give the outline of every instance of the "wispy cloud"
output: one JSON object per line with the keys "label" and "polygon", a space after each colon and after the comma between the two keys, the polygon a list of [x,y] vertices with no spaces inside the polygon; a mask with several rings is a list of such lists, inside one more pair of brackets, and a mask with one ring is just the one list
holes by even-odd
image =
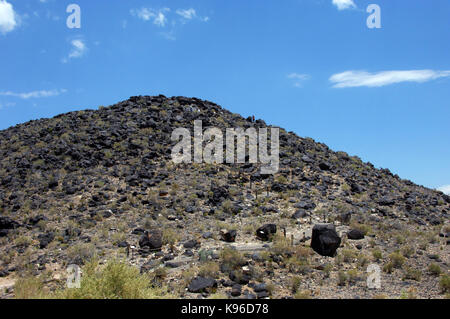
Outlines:
{"label": "wispy cloud", "polygon": [[209,21],[209,17],[203,17],[198,14],[195,9],[191,8],[187,9],[178,9],[174,11],[169,8],[156,9],[143,7],[139,9],[131,9],[130,12],[131,15],[143,21],[152,23],[163,30],[158,33],[168,40],[175,40],[175,29],[177,25],[183,25],[191,21],[195,20],[203,22]]}
{"label": "wispy cloud", "polygon": [[50,97],[57,96],[61,94],[65,93],[68,91],[65,89],[55,89],[53,90],[42,90],[29,92],[21,93],[17,93],[9,91],[6,91],[0,92],[0,96],[6,96],[15,97],[23,99],[40,98]]}
{"label": "wispy cloud", "polygon": [[196,17],[196,13],[195,9],[191,8],[189,9],[178,9],[175,13],[188,20],[192,19]]}
{"label": "wispy cloud", "polygon": [[71,41],[71,50],[68,56],[62,60],[63,63],[67,63],[70,59],[76,58],[80,58],[84,56],[88,49],[84,40],[80,39],[75,39]]}
{"label": "wispy cloud", "polygon": [[338,9],[339,10],[344,10],[349,9],[356,8],[356,6],[353,0],[332,0],[332,4],[336,6]]}
{"label": "wispy cloud", "polygon": [[450,195],[450,185],[445,185],[440,187],[436,190],[442,191],[444,193],[448,195]]}
{"label": "wispy cloud", "polygon": [[133,9],[129,12],[134,16],[136,16],[140,19],[144,21],[151,21],[156,25],[159,27],[163,27],[167,25],[168,21],[166,15],[171,11],[170,8],[164,8],[156,10],[155,9],[147,8],[144,7],[140,9]]}
{"label": "wispy cloud", "polygon": [[303,87],[303,83],[311,77],[307,74],[292,73],[287,76],[288,78],[293,80],[294,82],[294,86],[299,88],[302,87]]}
{"label": "wispy cloud", "polygon": [[13,8],[12,4],[11,4],[5,0],[0,0],[0,33],[5,34],[12,31],[18,26],[17,15]]}
{"label": "wispy cloud", "polygon": [[332,75],[329,79],[333,84],[333,88],[363,87],[380,87],[397,83],[406,82],[416,82],[421,83],[437,79],[439,78],[450,77],[450,71],[419,70],[406,70],[404,71],[384,71],[376,73],[371,73],[364,71],[348,71]]}

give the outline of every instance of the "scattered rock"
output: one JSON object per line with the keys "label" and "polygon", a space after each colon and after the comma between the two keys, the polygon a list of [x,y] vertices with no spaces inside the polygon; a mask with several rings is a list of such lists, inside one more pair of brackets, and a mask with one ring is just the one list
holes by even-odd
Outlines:
{"label": "scattered rock", "polygon": [[361,240],[365,237],[363,232],[357,229],[351,229],[347,234],[348,239],[353,240]]}
{"label": "scattered rock", "polygon": [[222,229],[220,233],[221,235],[222,240],[226,242],[235,242],[237,234],[237,231],[235,230],[230,230]]}
{"label": "scattered rock", "polygon": [[339,246],[340,247],[341,239],[337,233],[333,224],[316,224],[313,228],[312,233],[311,246],[314,251],[323,256],[334,257]]}
{"label": "scattered rock", "polygon": [[266,224],[257,229],[256,234],[256,235],[260,240],[264,241],[268,241],[277,231],[277,226],[274,224]]}
{"label": "scattered rock", "polygon": [[159,231],[154,230],[152,231],[145,231],[139,241],[139,246],[142,248],[147,247],[152,250],[161,250],[162,244],[162,233]]}
{"label": "scattered rock", "polygon": [[188,291],[194,293],[210,292],[211,290],[212,289],[217,287],[217,281],[211,278],[197,277],[190,282],[190,283],[188,287]]}

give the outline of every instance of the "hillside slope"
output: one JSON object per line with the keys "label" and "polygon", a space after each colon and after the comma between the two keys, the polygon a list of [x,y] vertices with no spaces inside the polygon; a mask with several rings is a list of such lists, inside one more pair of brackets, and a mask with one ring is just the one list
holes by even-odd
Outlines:
{"label": "hillside slope", "polygon": [[[261,175],[257,164],[174,164],[171,160],[171,131],[179,127],[193,128],[193,120],[202,120],[204,127],[213,126],[223,129],[237,127],[266,127],[265,121],[248,119],[232,113],[211,102],[186,97],[138,96],[105,108],[67,113],[48,119],[27,122],[0,132],[0,276],[8,278],[17,278],[30,272],[35,274],[48,273],[57,281],[67,265],[72,263],[81,264],[95,255],[106,260],[115,256],[124,257],[130,244],[138,247],[128,262],[152,274],[160,263],[166,266],[164,287],[177,297],[196,297],[195,293],[184,291],[193,278],[185,278],[187,272],[204,271],[205,263],[198,260],[203,248],[216,252],[206,264],[215,271],[206,271],[207,275],[218,280],[218,292],[230,295],[233,286],[240,282],[223,268],[225,243],[220,230],[237,230],[236,247],[251,269],[250,283],[239,283],[243,291],[235,296],[260,296],[251,284],[267,280],[274,286],[266,293],[276,298],[288,297],[305,290],[314,297],[370,297],[378,293],[391,297],[400,295],[410,288],[420,297],[442,297],[438,277],[428,272],[430,263],[437,263],[444,272],[448,272],[448,247],[444,237],[448,231],[450,197],[440,192],[419,186],[343,152],[334,152],[325,145],[280,129],[280,171],[273,176]],[[322,221],[335,222],[343,239],[348,230],[357,229],[365,234],[364,240],[344,240],[336,258],[323,257],[310,250],[308,242],[312,225]],[[385,286],[379,291],[367,290],[364,279],[366,263],[375,262],[382,267],[393,262],[397,249],[406,261],[400,266],[384,270]],[[138,242],[145,230],[161,232],[162,252],[153,252],[139,247]],[[255,236],[256,228],[271,222],[278,226],[277,236],[270,244],[261,243]],[[340,272],[355,271],[355,279],[342,283]],[[410,274],[419,269],[423,274],[419,280]],[[302,278],[295,289],[291,289],[296,276]],[[13,290],[7,290],[5,297],[14,295]],[[373,252],[379,248],[381,257]]]}

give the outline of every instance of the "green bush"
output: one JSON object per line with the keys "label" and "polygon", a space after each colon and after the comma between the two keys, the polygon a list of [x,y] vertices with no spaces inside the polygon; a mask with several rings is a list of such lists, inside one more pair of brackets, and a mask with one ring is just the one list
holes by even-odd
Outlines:
{"label": "green bush", "polygon": [[382,258],[382,251],[378,248],[372,250],[372,254],[376,261],[377,260],[381,260]]}
{"label": "green bush", "polygon": [[27,276],[17,280],[14,286],[15,299],[41,299],[45,297],[45,294],[41,277],[31,276]]}
{"label": "green bush", "polygon": [[434,263],[432,263],[431,265],[430,263],[428,270],[431,274],[435,276],[439,276],[442,272],[442,271],[439,265]]}
{"label": "green bush", "polygon": [[105,266],[101,267],[95,259],[86,265],[83,269],[80,288],[66,288],[57,292],[50,296],[50,298],[67,299],[146,299],[169,298],[161,289],[153,287],[150,283],[150,278],[145,274],[140,274],[138,269],[125,263],[126,262],[115,260],[109,261]]}
{"label": "green bush", "polygon": [[421,280],[421,276],[422,274],[420,270],[409,267],[407,267],[403,276],[403,280],[409,279],[412,280],[419,281]]}
{"label": "green bush", "polygon": [[395,252],[391,254],[390,253],[389,257],[392,264],[394,268],[401,268],[405,262],[405,257],[399,253],[397,252]]}
{"label": "green bush", "polygon": [[446,293],[450,292],[450,276],[446,274],[445,274],[441,276],[440,282],[440,286],[443,292]]}

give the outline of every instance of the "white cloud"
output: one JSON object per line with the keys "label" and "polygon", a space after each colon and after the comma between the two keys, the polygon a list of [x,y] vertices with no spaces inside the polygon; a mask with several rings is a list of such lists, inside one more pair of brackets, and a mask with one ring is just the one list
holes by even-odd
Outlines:
{"label": "white cloud", "polygon": [[68,56],[62,59],[62,63],[66,63],[71,59],[76,58],[80,58],[85,55],[88,49],[83,39],[75,39],[71,41],[71,44],[72,48]]}
{"label": "white cloud", "polygon": [[311,77],[307,74],[292,73],[287,76],[288,78],[293,80],[294,82],[294,86],[299,88],[303,86],[303,82],[309,79]]}
{"label": "white cloud", "polygon": [[179,9],[175,12],[179,15],[185,19],[190,20],[196,17],[196,13],[195,9],[191,8],[189,9]]}
{"label": "white cloud", "polygon": [[144,21],[151,21],[156,25],[159,27],[163,27],[167,25],[168,21],[166,14],[171,11],[170,10],[169,8],[165,8],[157,10],[143,7],[143,8],[137,10],[133,9],[129,12],[134,16],[136,16],[140,19]]}
{"label": "white cloud", "polygon": [[436,190],[442,191],[444,193],[448,195],[450,195],[450,185],[445,185],[440,187]]}
{"label": "white cloud", "polygon": [[17,93],[9,91],[1,92],[0,91],[0,96],[6,96],[17,97],[23,99],[37,98],[41,98],[57,96],[61,94],[65,93],[68,91],[65,89],[61,89],[59,90],[55,89],[53,90],[45,90],[35,91],[23,93]]}
{"label": "white cloud", "polygon": [[[186,9],[178,9],[175,11],[173,11],[169,8],[156,9],[144,7],[140,9],[131,9],[130,14],[144,21],[149,21],[159,27],[163,28],[169,26],[173,28],[176,25],[180,23],[185,25],[188,21],[195,20],[206,22],[210,20],[208,16],[202,17],[197,14],[196,10],[192,8]],[[167,34],[167,32],[163,32],[162,34]],[[173,30],[170,32],[173,33]]]}
{"label": "white cloud", "polygon": [[73,47],[72,50],[69,55],[69,58],[78,58],[83,56],[87,49],[87,48],[83,40],[77,39],[76,40],[72,40],[71,43]]}
{"label": "white cloud", "polygon": [[335,5],[338,9],[339,10],[344,10],[354,8],[356,8],[356,6],[353,0],[332,0],[333,5]]}
{"label": "white cloud", "polygon": [[450,77],[450,71],[419,70],[408,70],[404,71],[386,71],[375,73],[371,73],[364,71],[348,71],[332,75],[329,79],[334,85],[332,85],[336,88],[359,87],[380,87],[397,83],[406,82],[416,82],[421,83],[445,77]]}
{"label": "white cloud", "polygon": [[0,0],[0,33],[5,34],[14,30],[17,26],[18,25],[17,16],[14,10],[12,5],[5,0]]}

